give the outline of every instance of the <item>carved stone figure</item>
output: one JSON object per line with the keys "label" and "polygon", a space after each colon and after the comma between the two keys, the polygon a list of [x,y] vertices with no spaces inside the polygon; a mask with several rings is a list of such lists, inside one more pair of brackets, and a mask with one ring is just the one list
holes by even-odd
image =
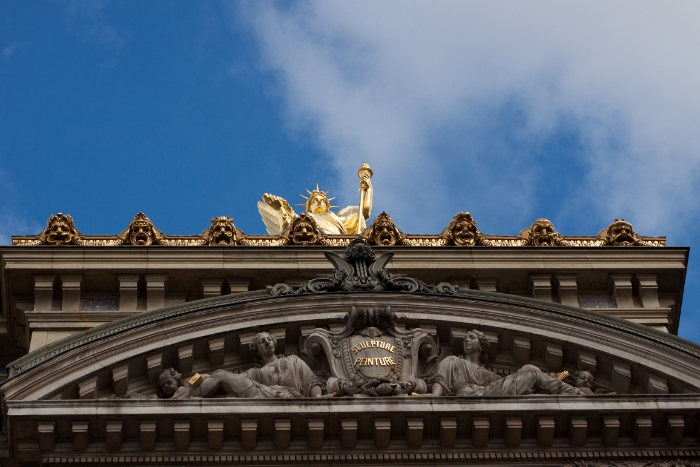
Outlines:
{"label": "carved stone figure", "polygon": [[542,218],[535,221],[529,229],[525,229],[521,234],[521,236],[525,236],[529,238],[530,244],[534,246],[555,246],[559,245],[561,240],[559,235],[551,222],[546,219]]}
{"label": "carved stone figure", "polygon": [[393,252],[389,252],[377,258],[369,244],[361,239],[355,239],[347,246],[343,258],[332,252],[324,252],[325,256],[335,267],[334,273],[318,275],[317,278],[306,281],[296,288],[283,283],[268,287],[269,293],[274,296],[279,295],[294,295],[308,293],[316,293],[334,291],[382,291],[386,290],[454,295],[457,291],[455,286],[445,282],[434,285],[427,284],[419,280],[388,272],[384,268],[393,256]]}
{"label": "carved stone figure", "polygon": [[623,219],[615,219],[615,221],[609,225],[605,232],[605,236],[607,239],[609,245],[616,246],[635,246],[641,244],[641,239],[634,231],[631,224]]}
{"label": "carved stone figure", "polygon": [[563,379],[573,386],[579,388],[583,394],[588,395],[597,394],[595,395],[606,394],[617,394],[615,393],[603,388],[593,389],[595,378],[592,372],[584,370],[574,372],[569,378]]}
{"label": "carved stone figure", "polygon": [[346,317],[346,325],[343,330],[335,332],[324,329],[315,329],[304,342],[305,354],[327,359],[331,375],[327,382],[328,392],[337,395],[388,396],[419,395],[427,392],[428,388],[425,382],[418,377],[418,370],[422,367],[421,360],[425,360],[435,353],[436,343],[432,337],[420,329],[404,330],[396,326],[396,315],[389,309],[357,309],[353,307],[351,311]]}
{"label": "carved stone figure", "polygon": [[[371,181],[372,171],[365,162],[358,172],[360,180],[360,206],[349,206],[336,213],[332,212],[330,203],[334,198],[327,198],[328,191],[322,191],[317,187],[312,191],[307,190],[309,197],[301,195],[306,200],[304,212],[313,219],[319,231],[325,235],[360,234],[364,228],[364,222],[371,214],[373,191]],[[262,201],[258,201],[258,208],[269,235],[280,235],[289,228],[291,223],[297,215],[286,200],[280,197],[265,193]]]}
{"label": "carved stone figure", "polygon": [[448,227],[440,234],[445,237],[450,245],[463,246],[475,246],[480,244],[481,234],[476,227],[476,223],[470,213],[466,212],[461,212],[454,216]]}
{"label": "carved stone figure", "polygon": [[237,245],[240,241],[239,231],[235,227],[233,223],[233,219],[225,216],[221,216],[211,219],[211,226],[203,233],[208,245]]}
{"label": "carved stone figure", "polygon": [[129,225],[129,226],[120,236],[126,244],[141,246],[147,246],[153,244],[159,244],[162,236],[161,232],[155,228],[153,224],[147,216],[142,212],[138,212]]}
{"label": "carved stone figure", "polygon": [[397,244],[401,245],[406,244],[405,239],[405,235],[398,229],[393,221],[387,213],[382,212],[362,234],[363,239],[367,240],[371,244],[379,246],[392,246]]}
{"label": "carved stone figure", "polygon": [[72,217],[69,215],[65,215],[59,213],[50,217],[47,223],[46,229],[40,234],[40,239],[42,244],[51,245],[63,245],[76,244],[76,241],[80,235],[74,224]]}
{"label": "carved stone figure", "polygon": [[289,227],[289,230],[284,234],[283,243],[289,245],[324,245],[325,243],[323,236],[320,232],[313,217],[310,216],[306,213],[302,213],[301,215],[293,219]]}
{"label": "carved stone figure", "polygon": [[587,393],[543,372],[533,365],[525,365],[515,373],[504,378],[488,370],[482,366],[488,357],[488,350],[490,343],[484,334],[477,330],[472,330],[467,333],[464,340],[464,357],[448,356],[437,365],[436,373],[430,381],[432,385],[432,395],[437,396],[446,395],[469,396],[492,396],[525,395],[537,392],[545,392],[553,394],[582,395]]}
{"label": "carved stone figure", "polygon": [[594,381],[594,375],[589,371],[584,370],[575,372],[573,376],[574,386],[582,390],[586,394],[593,394],[592,388]]}
{"label": "carved stone figure", "polygon": [[158,378],[158,386],[161,397],[176,399],[186,399],[194,397],[206,398],[213,397],[220,391],[232,397],[243,398],[283,398],[306,397],[321,397],[325,388],[324,383],[315,375],[304,361],[295,355],[277,357],[275,353],[276,341],[269,333],[263,332],[255,335],[249,344],[251,352],[258,366],[241,374],[237,374],[222,370],[216,370],[210,375],[202,375],[202,381],[194,383],[183,380],[181,374],[171,368],[164,371]]}

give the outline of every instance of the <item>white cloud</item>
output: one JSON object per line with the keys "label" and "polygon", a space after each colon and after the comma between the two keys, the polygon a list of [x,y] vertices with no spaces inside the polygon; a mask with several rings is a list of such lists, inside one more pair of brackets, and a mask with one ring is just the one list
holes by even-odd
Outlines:
{"label": "white cloud", "polygon": [[0,57],[4,63],[9,62],[10,58],[14,55],[19,52],[23,52],[29,49],[32,43],[30,42],[12,42],[3,48],[0,53]]}
{"label": "white cloud", "polygon": [[[83,41],[90,41],[102,45],[119,53],[132,34],[128,31],[120,29],[108,23],[105,17],[104,10],[110,3],[106,0],[70,0],[63,4],[65,15],[65,24],[68,31],[76,37]],[[116,60],[103,61],[102,66],[113,68],[116,64]]]}
{"label": "white cloud", "polygon": [[[17,235],[36,234],[42,230],[42,226],[33,220],[23,218],[17,214],[13,207],[13,203],[16,193],[16,186],[5,170],[0,167],[0,246],[7,245],[11,245],[11,239],[12,235]],[[1,160],[2,154],[0,155]]]}
{"label": "white cloud", "polygon": [[44,228],[35,222],[35,221],[22,219],[9,212],[4,208],[0,213],[0,246],[7,245],[11,245],[11,239],[12,235],[31,235],[39,233]]}
{"label": "white cloud", "polygon": [[241,8],[259,42],[265,64],[279,74],[291,128],[313,133],[341,176],[344,193],[356,190],[355,170],[364,159],[372,163],[379,192],[377,202],[410,231],[424,225],[420,213],[433,212],[441,219],[428,224],[434,229],[445,224],[456,211],[486,206],[504,215],[534,220],[533,199],[538,199],[538,180],[550,169],[539,161],[537,146],[567,131],[580,142],[570,165],[577,168],[575,187],[549,196],[564,196],[560,211],[587,211],[602,228],[620,214],[632,219],[637,230],[651,233],[664,224],[699,213],[698,180],[700,168],[700,47],[700,2],[607,2],[413,2],[405,1],[371,2],[308,1],[283,8],[267,2],[252,2]]}

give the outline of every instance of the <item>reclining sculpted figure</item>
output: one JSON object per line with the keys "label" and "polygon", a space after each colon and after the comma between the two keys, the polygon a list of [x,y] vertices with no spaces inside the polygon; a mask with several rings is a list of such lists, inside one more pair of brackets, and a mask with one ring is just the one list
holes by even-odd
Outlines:
{"label": "reclining sculpted figure", "polygon": [[250,351],[259,366],[238,374],[223,370],[216,370],[210,375],[202,375],[202,382],[195,385],[183,380],[182,375],[172,368],[166,369],[158,378],[159,394],[165,398],[180,399],[213,397],[221,390],[231,397],[248,398],[282,398],[305,397],[321,397],[325,388],[324,383],[317,377],[303,360],[293,355],[279,358],[275,355],[276,341],[269,333],[263,332],[255,335],[249,345]]}
{"label": "reclining sculpted figure", "polygon": [[547,392],[553,394],[584,395],[591,392],[570,385],[561,381],[557,377],[551,376],[532,365],[525,365],[515,373],[504,378],[486,369],[482,365],[486,360],[490,343],[484,334],[476,330],[470,330],[464,340],[464,357],[448,356],[438,364],[435,374],[429,380],[432,385],[432,396],[446,395],[469,396],[492,396],[525,395],[537,392]]}

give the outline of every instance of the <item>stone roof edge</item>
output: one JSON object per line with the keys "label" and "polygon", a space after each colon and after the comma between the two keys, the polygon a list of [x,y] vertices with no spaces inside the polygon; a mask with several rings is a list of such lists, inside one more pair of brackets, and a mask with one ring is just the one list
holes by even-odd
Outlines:
{"label": "stone roof edge", "polygon": [[[140,326],[171,318],[209,309],[218,308],[254,301],[265,300],[293,299],[294,296],[271,296],[268,290],[262,290],[246,292],[199,300],[183,304],[174,305],[134,315],[86,330],[55,342],[31,352],[7,365],[9,380],[27,371],[68,351]],[[443,299],[467,299],[486,302],[495,302],[538,309],[563,315],[591,323],[608,327],[665,345],[694,357],[700,358],[700,345],[679,337],[639,324],[611,316],[603,315],[597,312],[531,298],[468,289],[459,291],[456,295],[439,295]],[[434,295],[417,292],[321,292],[295,296],[302,299],[311,296],[355,294],[367,295],[382,294],[393,294],[406,296],[415,295]]]}

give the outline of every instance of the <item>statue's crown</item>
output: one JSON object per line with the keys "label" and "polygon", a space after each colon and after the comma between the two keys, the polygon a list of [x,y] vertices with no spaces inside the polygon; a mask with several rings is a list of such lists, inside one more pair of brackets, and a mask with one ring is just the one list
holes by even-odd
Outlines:
{"label": "statue's crown", "polygon": [[301,195],[299,195],[307,201],[303,204],[298,204],[298,206],[304,206],[306,211],[311,212],[311,201],[315,199],[321,198],[328,209],[339,207],[330,205],[330,201],[334,200],[336,197],[330,198],[327,197],[329,191],[324,191],[320,190],[317,183],[316,189],[312,191],[306,190],[309,195],[308,197]]}

